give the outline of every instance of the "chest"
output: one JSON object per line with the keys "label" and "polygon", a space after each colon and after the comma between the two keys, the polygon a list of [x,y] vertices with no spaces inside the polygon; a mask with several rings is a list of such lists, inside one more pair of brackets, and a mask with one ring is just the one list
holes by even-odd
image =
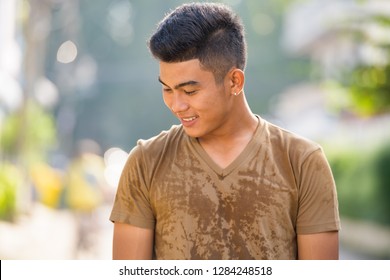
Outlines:
{"label": "chest", "polygon": [[288,216],[292,218],[296,215],[297,209],[298,194],[291,175],[282,173],[272,165],[263,164],[265,161],[255,155],[249,160],[230,170],[215,170],[195,155],[187,155],[173,161],[161,171],[156,171],[155,176],[159,179],[153,180],[150,190],[152,206],[155,214],[161,217],[172,219],[177,219],[181,216],[207,224],[212,219],[222,219],[229,223],[250,223],[250,219],[257,219],[261,217],[273,217]]}

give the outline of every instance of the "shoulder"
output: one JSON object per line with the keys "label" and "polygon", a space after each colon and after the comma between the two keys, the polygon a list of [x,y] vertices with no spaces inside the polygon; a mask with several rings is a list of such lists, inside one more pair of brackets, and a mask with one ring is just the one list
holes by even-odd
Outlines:
{"label": "shoulder", "polygon": [[139,139],[136,144],[129,153],[125,166],[124,170],[133,170],[131,169],[140,170],[147,175],[150,170],[153,170],[163,159],[167,159],[172,153],[172,148],[178,145],[183,137],[184,131],[180,125],[173,125],[170,129],[162,131],[159,134],[148,139]]}
{"label": "shoulder", "polygon": [[271,146],[289,153],[292,156],[299,156],[305,158],[314,152],[322,150],[321,146],[316,142],[279,126],[268,121],[263,120],[264,131],[263,132],[268,140],[270,142]]}
{"label": "shoulder", "polygon": [[324,157],[323,150],[320,144],[312,140],[302,136],[296,133],[281,127],[264,119],[261,119],[261,126],[263,127],[261,135],[261,141],[273,155],[276,158],[285,159],[295,166],[300,166],[310,158]]}
{"label": "shoulder", "polygon": [[148,139],[139,139],[135,147],[130,151],[130,156],[141,157],[145,159],[155,159],[160,156],[166,153],[175,146],[179,145],[185,136],[184,130],[183,130],[181,125],[173,125],[170,129],[161,131],[159,134]]}
{"label": "shoulder", "polygon": [[184,132],[181,125],[173,125],[170,129],[161,131],[159,134],[148,139],[139,139],[136,146],[144,150],[157,149],[155,148],[159,149],[164,146],[168,143],[176,140],[177,141],[181,139],[184,133]]}

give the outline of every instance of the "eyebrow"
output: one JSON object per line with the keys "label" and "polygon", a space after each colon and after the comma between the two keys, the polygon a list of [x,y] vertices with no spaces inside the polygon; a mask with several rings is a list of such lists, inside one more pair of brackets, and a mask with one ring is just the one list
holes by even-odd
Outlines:
{"label": "eyebrow", "polygon": [[[199,82],[191,80],[189,81],[188,81],[178,84],[174,86],[174,89],[178,89],[185,86],[192,85],[199,85]],[[160,83],[168,87],[171,87],[169,86],[161,80],[160,76],[158,79],[158,80]]]}

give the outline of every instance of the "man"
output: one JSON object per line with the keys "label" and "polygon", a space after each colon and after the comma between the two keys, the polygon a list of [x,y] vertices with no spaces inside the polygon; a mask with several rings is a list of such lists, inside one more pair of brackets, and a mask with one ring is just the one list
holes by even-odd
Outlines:
{"label": "man", "polygon": [[130,154],[122,174],[110,220],[114,221],[113,259],[337,259],[339,221],[336,191],[332,175],[322,150],[318,145],[271,124],[251,112],[244,95],[246,48],[243,26],[239,18],[227,7],[221,4],[205,3],[181,5],[163,19],[149,42],[149,48],[160,64],[159,80],[162,85],[164,103],[182,123],[148,140],[140,140]]}

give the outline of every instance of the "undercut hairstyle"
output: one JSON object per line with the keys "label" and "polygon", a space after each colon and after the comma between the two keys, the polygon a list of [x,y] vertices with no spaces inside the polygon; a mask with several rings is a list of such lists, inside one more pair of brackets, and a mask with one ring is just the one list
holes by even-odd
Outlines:
{"label": "undercut hairstyle", "polygon": [[149,48],[153,56],[160,61],[169,63],[176,62],[182,62],[194,59],[198,59],[205,70],[210,71],[214,74],[215,79],[218,83],[222,82],[227,73],[234,67],[243,70],[245,69],[246,61],[246,44],[244,31],[244,27],[239,17],[233,12],[231,8],[223,4],[217,3],[192,3],[181,5],[171,12],[159,23],[155,32],[151,37],[148,43]]}

